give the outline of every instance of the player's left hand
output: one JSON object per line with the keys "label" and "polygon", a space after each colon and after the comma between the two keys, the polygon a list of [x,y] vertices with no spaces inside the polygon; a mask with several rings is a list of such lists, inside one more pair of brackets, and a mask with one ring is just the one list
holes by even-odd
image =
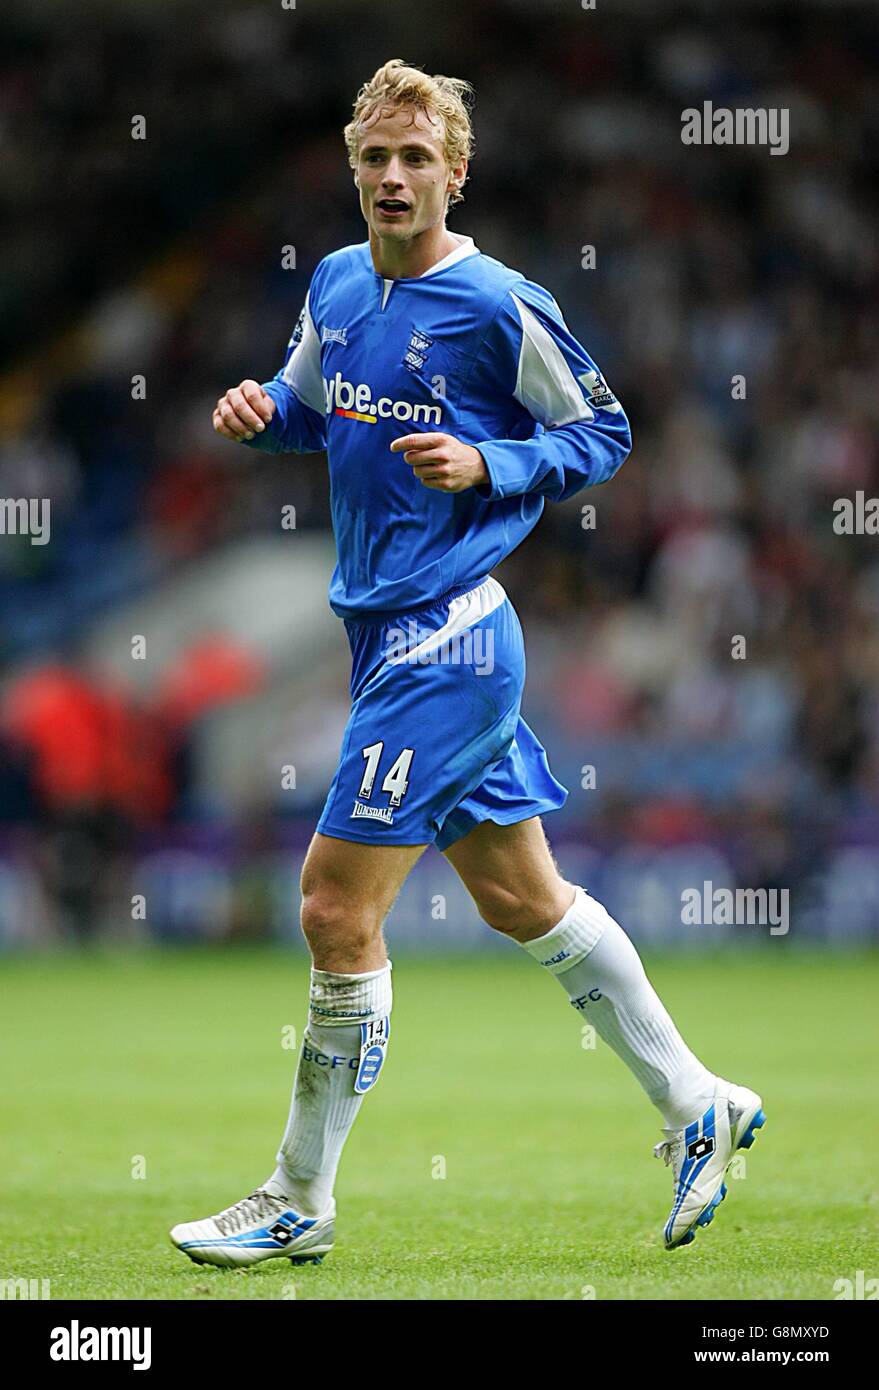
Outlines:
{"label": "player's left hand", "polygon": [[405,462],[411,466],[415,475],[426,487],[452,493],[461,491],[490,481],[485,461],[477,448],[463,443],[451,435],[437,432],[411,434],[395,440],[390,445],[391,451],[403,454]]}

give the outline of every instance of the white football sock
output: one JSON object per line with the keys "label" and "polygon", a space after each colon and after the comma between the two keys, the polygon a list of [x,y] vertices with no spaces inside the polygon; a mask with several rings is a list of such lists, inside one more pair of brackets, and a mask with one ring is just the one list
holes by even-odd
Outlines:
{"label": "white football sock", "polygon": [[668,1128],[677,1129],[697,1118],[713,1102],[716,1077],[691,1053],[650,983],[631,940],[604,907],[578,886],[574,902],[560,922],[548,934],[523,944],[526,951],[558,978],[573,1004],[628,1067],[661,1113]]}
{"label": "white football sock", "polygon": [[358,975],[312,970],[309,1019],[299,1057],[287,1127],[276,1160],[278,1167],[264,1186],[270,1191],[287,1196],[300,1214],[313,1217],[323,1214],[329,1205],[342,1149],[365,1096],[354,1091],[361,1051],[361,1024],[389,1017],[392,1005],[391,962],[380,970]]}

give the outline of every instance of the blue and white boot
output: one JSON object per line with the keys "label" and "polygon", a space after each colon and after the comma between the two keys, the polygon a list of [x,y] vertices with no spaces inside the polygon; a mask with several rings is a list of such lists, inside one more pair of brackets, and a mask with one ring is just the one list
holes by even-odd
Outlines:
{"label": "blue and white boot", "polygon": [[654,1157],[662,1157],[666,1165],[672,1165],[674,1180],[674,1201],[664,1232],[665,1249],[670,1249],[693,1242],[698,1228],[707,1226],[712,1222],[717,1208],[727,1195],[725,1174],[737,1150],[750,1148],[758,1131],[765,1123],[761,1097],[749,1089],[718,1079],[713,1102],[700,1117],[680,1130],[663,1130],[668,1137],[654,1148]]}
{"label": "blue and white boot", "polygon": [[212,1217],[175,1226],[170,1233],[171,1242],[196,1263],[233,1267],[247,1266],[272,1258],[286,1258],[295,1264],[320,1263],[334,1245],[335,1200],[319,1218],[305,1217],[295,1212],[287,1198],[259,1188],[248,1197]]}

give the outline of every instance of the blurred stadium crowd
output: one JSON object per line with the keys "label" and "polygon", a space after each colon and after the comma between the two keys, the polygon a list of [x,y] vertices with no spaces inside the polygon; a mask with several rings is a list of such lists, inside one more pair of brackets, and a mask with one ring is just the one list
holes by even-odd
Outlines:
{"label": "blurred stadium crowd", "polygon": [[[180,583],[255,543],[326,542],[328,495],[323,457],[266,459],[215,439],[209,425],[216,396],[244,377],[274,374],[317,260],[364,235],[340,134],[358,84],[394,55],[474,81],[477,150],[464,203],[449,225],[551,290],[628,410],[636,447],[613,484],[547,510],[533,537],[498,571],[524,623],[530,670],[524,709],[572,796],[547,829],[645,929],[670,909],[655,884],[714,881],[791,889],[793,935],[858,938],[879,932],[879,539],[834,532],[834,500],[879,492],[876,197],[879,22],[866,6],[610,6],[596,10],[495,1],[418,13],[393,1],[372,8],[365,30],[352,5],[181,4],[22,9],[6,19],[1,61],[0,498],[51,498],[51,543],[0,535],[0,941],[117,927],[140,865],[224,866],[220,909],[215,876],[192,896],[169,890],[159,934],[256,934],[292,920],[253,866],[284,863],[306,841],[331,775],[345,708],[345,637],[329,626],[325,659],[300,659],[295,644],[248,642],[246,620],[188,632],[157,661],[136,663],[101,640],[151,595],[180,608]],[[765,147],[683,146],[680,112],[704,101],[790,109],[791,152],[777,159]],[[279,763],[313,760],[292,797],[231,715],[250,704]],[[212,784],[210,749],[244,739],[234,797]],[[281,535],[281,508],[296,505],[296,533]],[[131,139],[134,115],[146,117],[146,139]],[[145,399],[132,399],[133,377],[145,378]]]}

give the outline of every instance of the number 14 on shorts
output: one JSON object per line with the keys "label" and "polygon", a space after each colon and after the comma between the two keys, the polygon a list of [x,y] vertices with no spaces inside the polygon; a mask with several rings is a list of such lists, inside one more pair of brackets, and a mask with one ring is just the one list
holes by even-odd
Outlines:
{"label": "number 14 on shorts", "polygon": [[[381,783],[381,790],[389,794],[390,807],[399,808],[409,786],[409,773],[414,753],[413,748],[403,748],[384,777]],[[366,764],[357,796],[365,801],[371,798],[384,749],[384,741],[379,741],[362,749],[362,755]]]}

